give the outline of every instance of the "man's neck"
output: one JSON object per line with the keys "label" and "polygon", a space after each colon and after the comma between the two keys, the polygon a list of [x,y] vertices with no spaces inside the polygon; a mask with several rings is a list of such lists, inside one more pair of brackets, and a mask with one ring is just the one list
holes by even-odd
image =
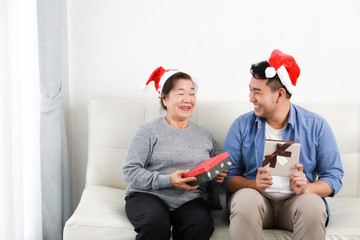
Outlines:
{"label": "man's neck", "polygon": [[280,105],[279,106],[275,113],[270,117],[266,118],[266,121],[271,128],[276,129],[283,129],[286,125],[287,124],[290,113],[290,108],[291,106],[290,101],[287,101]]}

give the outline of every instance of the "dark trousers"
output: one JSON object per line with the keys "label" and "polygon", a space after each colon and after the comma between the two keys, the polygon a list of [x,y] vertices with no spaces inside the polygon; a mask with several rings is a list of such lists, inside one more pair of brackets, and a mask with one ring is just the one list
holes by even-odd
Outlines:
{"label": "dark trousers", "polygon": [[214,231],[213,223],[208,203],[203,199],[195,199],[186,203],[174,211],[170,211],[167,205],[159,198],[153,195],[144,193],[132,193],[126,197],[126,212],[129,219],[137,233],[136,239],[147,240],[169,240],[171,236],[171,225],[172,227],[172,234],[173,240],[208,240]]}

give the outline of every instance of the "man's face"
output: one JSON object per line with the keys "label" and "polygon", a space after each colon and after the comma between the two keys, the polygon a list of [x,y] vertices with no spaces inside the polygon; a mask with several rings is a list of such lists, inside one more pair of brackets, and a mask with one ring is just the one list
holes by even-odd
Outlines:
{"label": "man's face", "polygon": [[260,79],[256,79],[252,77],[249,86],[250,90],[249,97],[250,102],[252,102],[254,106],[255,114],[256,116],[266,118],[271,118],[275,112],[276,107],[277,107],[276,103],[278,94],[278,91],[273,92],[270,87],[266,85],[267,81],[267,80]]}

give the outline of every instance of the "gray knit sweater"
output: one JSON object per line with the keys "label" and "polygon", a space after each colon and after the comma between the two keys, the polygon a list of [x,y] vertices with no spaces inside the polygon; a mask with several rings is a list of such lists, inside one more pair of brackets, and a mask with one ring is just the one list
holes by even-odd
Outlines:
{"label": "gray knit sweater", "polygon": [[178,170],[184,170],[191,169],[204,160],[215,155],[215,142],[211,133],[197,125],[190,122],[186,129],[179,129],[168,125],[164,117],[162,117],[143,124],[137,131],[130,142],[123,167],[122,174],[124,181],[128,183],[128,187],[125,194],[126,196],[133,192],[144,192],[156,195],[168,205],[170,210],[174,210],[187,202],[196,198],[202,198],[207,199],[206,184],[202,184],[199,188],[191,192],[172,187],[169,176],[172,173]]}

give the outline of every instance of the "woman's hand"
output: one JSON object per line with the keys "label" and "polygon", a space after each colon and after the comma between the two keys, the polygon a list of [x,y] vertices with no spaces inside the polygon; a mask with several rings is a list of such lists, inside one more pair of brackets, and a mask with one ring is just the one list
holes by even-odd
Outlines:
{"label": "woman's hand", "polygon": [[215,181],[219,183],[222,183],[223,182],[225,177],[227,177],[227,175],[228,169],[227,169],[215,177]]}
{"label": "woman's hand", "polygon": [[170,182],[172,185],[174,187],[188,191],[192,191],[198,188],[199,186],[200,185],[192,186],[186,183],[188,182],[197,180],[196,179],[196,177],[194,177],[182,178],[182,175],[187,172],[189,171],[187,170],[179,170],[171,174],[170,175]]}

